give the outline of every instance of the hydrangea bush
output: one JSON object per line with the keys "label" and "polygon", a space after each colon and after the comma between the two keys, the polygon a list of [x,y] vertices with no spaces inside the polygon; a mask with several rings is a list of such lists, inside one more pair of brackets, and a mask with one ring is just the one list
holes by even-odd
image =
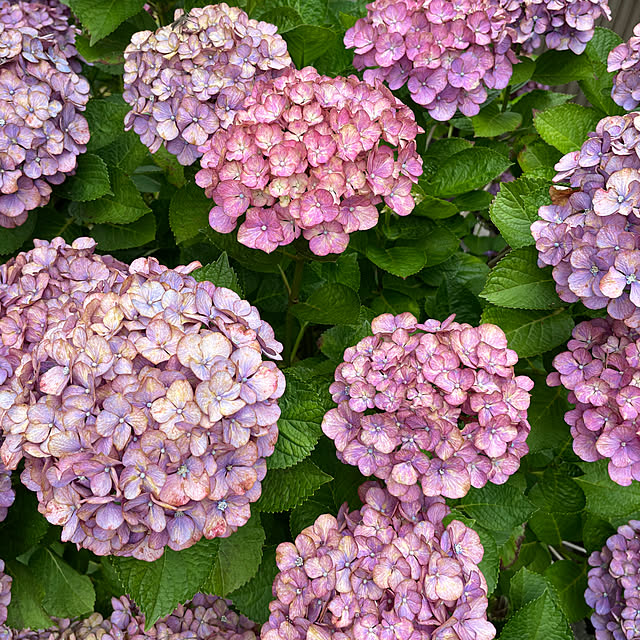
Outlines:
{"label": "hydrangea bush", "polygon": [[0,0],[0,640],[330,640],[621,640],[638,636],[636,523],[640,522],[640,261],[640,123],[636,26],[618,24],[606,0],[334,0],[178,1]]}

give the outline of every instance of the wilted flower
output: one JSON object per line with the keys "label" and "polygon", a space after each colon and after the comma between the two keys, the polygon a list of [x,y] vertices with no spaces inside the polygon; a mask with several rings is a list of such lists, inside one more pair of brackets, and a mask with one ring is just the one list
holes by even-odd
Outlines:
{"label": "wilted flower", "polygon": [[76,75],[80,65],[73,57],[78,54],[74,46],[75,29],[68,24],[68,10],[54,1],[34,2],[1,0],[0,8],[0,226],[10,228],[23,224],[30,210],[45,205],[49,199],[52,185],[60,184],[75,169],[77,155],[84,152],[89,138],[87,119],[80,115],[88,100],[89,84],[82,76]]}
{"label": "wilted flower", "polygon": [[585,593],[585,599],[588,605],[594,609],[591,619],[597,640],[633,640],[640,637],[640,609],[638,598],[640,587],[640,521],[632,520],[627,524],[620,526],[615,534],[608,539],[601,552],[593,552],[588,560],[592,568],[588,575],[588,587]]}
{"label": "wilted flower", "polygon": [[124,98],[132,108],[125,118],[125,128],[134,130],[154,154],[163,144],[183,165],[189,165],[202,154],[198,150],[218,128],[227,129],[256,81],[275,77],[292,64],[285,43],[274,25],[251,19],[241,9],[222,3],[201,8],[195,8],[185,15],[182,10],[176,10],[174,23],[154,31],[143,31],[133,35],[131,43],[125,51]]}
{"label": "wilted flower", "polygon": [[547,381],[550,386],[562,385],[569,390],[569,401],[575,404],[575,408],[565,414],[565,419],[571,427],[574,452],[585,461],[609,459],[608,472],[613,481],[624,486],[631,484],[632,480],[640,480],[640,437],[637,433],[640,420],[640,336],[636,329],[631,329],[622,322],[607,318],[582,322],[574,328],[572,340],[568,343],[569,350],[556,356],[553,364],[557,371],[549,375]]}
{"label": "wilted flower", "polygon": [[69,247],[60,238],[48,243],[37,240],[35,249],[14,259],[0,269],[0,293],[2,341],[0,352],[10,373],[0,391],[0,423],[7,437],[0,452],[7,467],[13,469],[24,456],[23,483],[38,494],[40,510],[50,522],[63,526],[62,538],[101,555],[132,555],[149,561],[162,555],[166,544],[175,550],[190,547],[202,537],[227,537],[250,518],[250,503],[258,499],[266,469],[265,458],[273,453],[279,415],[277,399],[284,392],[284,377],[274,363],[262,362],[262,353],[278,360],[282,347],[254,308],[232,291],[196,281],[188,275],[199,263],[170,270],[151,259],[138,259],[129,267],[106,256],[93,256],[94,242],[84,237]]}
{"label": "wilted flower", "polygon": [[277,547],[276,560],[280,571],[273,584],[274,601],[269,605],[271,616],[262,628],[261,637],[265,640],[341,639],[437,638],[468,638],[472,640],[492,640],[496,629],[486,620],[487,598],[486,581],[478,566],[484,551],[477,533],[459,521],[453,520],[445,526],[442,519],[450,512],[442,497],[418,497],[411,503],[401,503],[373,481],[360,486],[359,493],[364,505],[359,511],[348,512],[346,502],[336,517],[324,514],[297,536],[294,543],[282,543]]}
{"label": "wilted flower", "polygon": [[357,466],[364,475],[374,475],[384,480],[390,493],[404,502],[413,502],[422,495],[461,498],[473,487],[482,487],[489,481],[502,485],[519,467],[520,458],[528,452],[526,441],[530,428],[527,417],[532,381],[525,376],[516,376],[513,369],[518,359],[516,353],[508,348],[504,332],[496,325],[484,324],[476,328],[454,322],[452,316],[441,323],[434,320],[421,324],[409,312],[394,317],[391,313],[382,315],[372,321],[373,335],[346,349],[330,390],[338,407],[325,414],[322,426],[324,433],[336,443],[338,459]]}
{"label": "wilted flower", "polygon": [[567,184],[572,188],[555,189],[555,204],[539,208],[540,219],[532,224],[531,229],[539,254],[538,264],[542,267],[551,264],[558,294],[566,302],[582,301],[590,310],[606,308],[609,316],[623,321],[630,327],[640,327],[640,289],[636,280],[639,276],[640,251],[636,246],[640,230],[640,161],[636,152],[640,147],[640,113],[603,118],[579,151],[568,153],[557,164],[555,182]]}
{"label": "wilted flower", "polygon": [[341,253],[345,250],[351,232],[373,228],[378,220],[377,205],[384,201],[397,215],[408,215],[414,207],[411,187],[422,173],[422,160],[416,151],[415,138],[420,131],[412,112],[379,83],[375,88],[353,76],[330,78],[319,74],[311,66],[298,71],[290,71],[273,81],[257,83],[242,112],[227,131],[220,130],[203,146],[202,169],[196,175],[196,181],[215,202],[208,219],[216,231],[228,233],[234,230],[244,215],[237,237],[242,244],[268,252],[292,242],[302,233],[315,254]]}

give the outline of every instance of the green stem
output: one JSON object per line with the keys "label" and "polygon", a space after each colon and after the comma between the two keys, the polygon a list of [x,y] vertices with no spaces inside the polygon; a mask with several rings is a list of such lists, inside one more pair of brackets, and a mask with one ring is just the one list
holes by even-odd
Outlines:
{"label": "green stem", "polygon": [[292,308],[299,302],[298,298],[302,282],[304,267],[304,259],[299,257],[296,261],[293,279],[289,290],[288,305],[286,320],[285,337],[285,352],[287,356],[286,362],[289,367],[292,362],[302,337],[304,331],[305,325],[303,325],[299,335],[294,344],[295,321],[295,317],[292,312]]}
{"label": "green stem", "polygon": [[510,93],[510,86],[507,86],[504,90],[503,100],[502,101],[501,112],[505,112],[507,109],[509,103]]}
{"label": "green stem", "polygon": [[294,361],[297,352],[304,335],[306,329],[309,323],[305,322],[302,324],[295,341],[291,350],[290,359],[289,357],[290,363]]}

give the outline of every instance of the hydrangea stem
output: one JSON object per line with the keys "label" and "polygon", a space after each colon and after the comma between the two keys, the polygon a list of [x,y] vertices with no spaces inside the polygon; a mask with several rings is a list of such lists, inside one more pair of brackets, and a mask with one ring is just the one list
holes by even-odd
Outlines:
{"label": "hydrangea stem", "polygon": [[305,324],[302,325],[300,332],[294,344],[295,322],[295,318],[292,312],[293,307],[299,302],[298,298],[302,282],[304,267],[304,259],[298,256],[296,259],[294,274],[289,291],[286,321],[285,346],[286,360],[287,366],[290,366],[300,343],[305,329]]}

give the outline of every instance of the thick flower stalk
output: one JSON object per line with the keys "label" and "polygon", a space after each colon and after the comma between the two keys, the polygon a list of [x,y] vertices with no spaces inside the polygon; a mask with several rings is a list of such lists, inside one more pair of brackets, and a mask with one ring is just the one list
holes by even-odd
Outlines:
{"label": "thick flower stalk", "polygon": [[201,149],[204,153],[196,181],[215,202],[209,217],[211,227],[222,233],[231,233],[244,215],[237,234],[238,242],[268,252],[292,242],[302,234],[308,241],[311,251],[318,255],[344,252],[351,232],[373,228],[378,220],[377,205],[383,202],[398,215],[409,215],[415,204],[410,190],[422,172],[422,161],[416,150],[415,137],[420,131],[412,112],[380,84],[374,87],[352,76],[331,78],[319,74],[311,66],[298,71],[291,71],[271,82],[257,84],[243,111],[227,131],[219,130]]}
{"label": "thick flower stalk", "polygon": [[198,150],[216,130],[228,128],[256,81],[275,77],[292,64],[285,42],[272,24],[250,19],[242,9],[222,3],[201,8],[195,8],[185,15],[182,10],[176,10],[175,22],[154,32],[144,31],[134,34],[131,43],[125,50],[124,99],[132,108],[125,118],[125,130],[133,129],[153,154],[163,145],[184,165],[192,164],[201,154]]}
{"label": "thick flower stalk", "polygon": [[614,85],[612,91],[612,97],[614,101],[628,111],[635,109],[640,103],[640,24],[634,27],[634,35],[628,42],[620,44],[609,53],[608,60],[608,72],[617,72],[614,78]]}
{"label": "thick flower stalk", "polygon": [[528,452],[526,441],[530,428],[527,417],[532,381],[525,376],[516,376],[513,368],[518,359],[516,353],[508,348],[504,332],[496,325],[484,324],[476,328],[454,322],[452,316],[441,323],[432,319],[420,325],[412,314],[406,313],[396,316],[385,313],[372,321],[373,334],[345,350],[343,363],[338,366],[330,390],[338,407],[325,414],[322,426],[324,433],[334,441],[340,461],[357,466],[365,476],[373,475],[384,480],[390,493],[404,502],[412,502],[424,496],[464,497],[472,486],[478,488],[489,482],[501,484],[518,469],[521,457]]}
{"label": "thick flower stalk", "polygon": [[512,67],[518,61],[513,46],[524,44],[525,50],[533,50],[542,44],[543,38],[550,49],[569,49],[581,54],[594,32],[594,22],[602,15],[611,16],[607,0],[376,0],[367,6],[367,16],[358,20],[345,34],[345,47],[355,50],[354,65],[358,70],[364,70],[364,80],[382,79],[394,90],[407,85],[413,101],[425,107],[433,119],[444,121],[451,119],[458,109],[466,116],[476,115],[488,96],[487,90],[505,88],[511,79]]}
{"label": "thick flower stalk", "polygon": [[24,224],[29,211],[46,204],[49,200],[52,185],[60,184],[76,168],[77,156],[85,151],[89,136],[88,122],[79,112],[85,109],[89,93],[89,83],[74,71],[74,31],[66,22],[66,12],[56,3],[3,1],[0,5],[0,226],[11,228]]}
{"label": "thick flower stalk", "polygon": [[113,640],[162,640],[169,638],[196,640],[255,640],[257,629],[256,625],[243,615],[239,615],[230,608],[231,602],[220,597],[198,593],[191,601],[179,606],[169,615],[159,620],[149,629],[145,631],[145,617],[127,596],[112,599],[114,610],[110,619],[111,628],[110,632]]}
{"label": "thick flower stalk", "polygon": [[640,148],[640,113],[631,113],[626,115],[603,118],[579,151],[572,152],[564,156],[555,167],[558,172],[553,181],[572,187],[554,190],[552,205],[540,207],[540,219],[532,224],[531,229],[539,254],[538,264],[542,267],[551,264],[558,294],[566,303],[580,300],[590,309],[607,309],[608,316],[623,321],[630,327],[640,327],[640,250],[637,245],[640,231],[640,160],[637,152]]}
{"label": "thick flower stalk", "polygon": [[553,363],[556,370],[548,376],[547,383],[551,386],[561,385],[569,390],[569,401],[576,406],[565,414],[565,420],[571,427],[574,452],[583,460],[590,462],[608,458],[608,472],[613,481],[621,485],[630,485],[633,480],[640,480],[640,436],[637,432],[636,422],[640,413],[640,336],[637,331],[628,327],[622,322],[607,318],[583,322],[576,326],[573,332],[573,339],[568,342],[568,350],[556,356]]}
{"label": "thick flower stalk", "polygon": [[478,564],[482,559],[484,551],[477,533],[455,519],[445,526],[442,519],[450,512],[442,497],[422,497],[410,503],[399,502],[377,483],[368,482],[358,490],[364,505],[360,510],[349,512],[345,503],[337,516],[323,515],[296,537],[295,543],[282,543],[277,547],[276,560],[280,571],[274,582],[270,617],[261,630],[262,640],[351,639],[465,638],[469,640],[492,640],[496,629],[486,620],[487,586]]}
{"label": "thick flower stalk", "polygon": [[591,617],[597,640],[634,640],[640,636],[640,609],[638,601],[638,592],[640,588],[640,521],[634,520],[618,528],[617,533],[610,537],[601,552],[593,552],[588,560],[592,568],[588,575],[588,587],[584,594],[587,604],[595,609]]}
{"label": "thick flower stalk", "polygon": [[[250,518],[250,503],[258,499],[266,469],[265,458],[273,453],[280,412],[276,401],[284,392],[284,377],[274,363],[262,361],[262,353],[279,360],[282,347],[256,310],[230,290],[195,281],[188,273],[199,263],[171,271],[151,259],[138,259],[123,273],[116,260],[92,256],[94,242],[80,238],[72,248],[59,241],[45,243],[3,267],[0,303],[6,312],[1,322],[4,344],[12,344],[4,360],[10,372],[0,392],[0,424],[7,436],[0,452],[4,463],[12,470],[24,456],[23,484],[38,494],[39,509],[51,523],[63,526],[62,538],[101,555],[130,555],[147,560],[159,558],[167,545],[176,551],[195,544],[201,537],[227,537]],[[38,335],[22,334],[31,315]],[[62,272],[61,281],[51,286],[51,275]],[[58,288],[72,293],[49,297]]]}

